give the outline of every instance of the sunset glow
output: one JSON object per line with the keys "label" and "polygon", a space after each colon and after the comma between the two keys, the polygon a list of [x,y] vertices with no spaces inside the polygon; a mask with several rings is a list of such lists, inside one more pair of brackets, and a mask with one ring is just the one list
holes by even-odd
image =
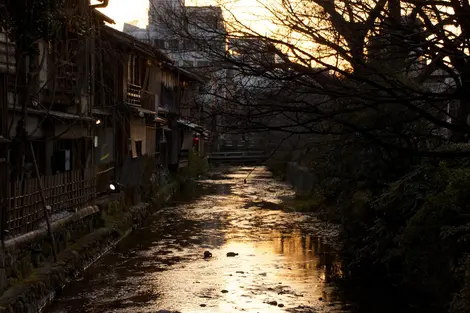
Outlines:
{"label": "sunset glow", "polygon": [[[137,22],[137,26],[144,28],[148,25],[148,16],[149,0],[110,0],[108,7],[101,9],[102,12],[110,17],[116,21],[116,25],[112,26],[118,29],[122,29],[124,23]],[[187,5],[215,5],[215,1],[209,0],[193,0],[189,1],[185,1]]]}
{"label": "sunset glow", "polygon": [[[116,25],[112,27],[122,30],[124,23],[132,23],[144,29],[148,24],[148,16],[149,0],[110,0],[108,7],[99,10],[116,21]],[[230,2],[230,4],[227,8],[232,14],[236,14],[237,18],[241,20],[248,25],[257,28],[264,28],[266,25],[266,21],[261,21],[260,14],[262,11],[261,6],[257,1],[249,0],[240,0],[238,1]],[[217,1],[213,0],[186,0],[186,6],[194,6],[217,5]]]}
{"label": "sunset glow", "polygon": [[101,9],[102,12],[110,17],[116,21],[116,25],[112,26],[116,28],[122,30],[124,23],[128,22],[138,21],[138,27],[145,27],[148,23],[148,0],[110,0],[108,7]]}

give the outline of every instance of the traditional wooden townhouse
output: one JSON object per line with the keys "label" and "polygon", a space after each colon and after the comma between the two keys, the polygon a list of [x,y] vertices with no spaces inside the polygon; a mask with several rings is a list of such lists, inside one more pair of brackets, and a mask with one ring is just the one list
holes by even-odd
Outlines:
{"label": "traditional wooden townhouse", "polygon": [[[2,216],[1,234],[2,238],[15,236],[37,229],[44,220],[44,208],[47,204],[51,215],[62,214],[92,204],[95,198],[95,175],[93,141],[96,122],[92,114],[95,90],[93,82],[96,66],[95,52],[96,46],[96,32],[103,23],[112,21],[98,12],[95,8],[106,5],[106,1],[91,6],[88,0],[67,0],[61,10],[61,16],[56,22],[47,37],[36,39],[19,49],[15,38],[22,38],[27,35],[12,32],[7,23],[0,30],[0,163],[2,191],[0,200]],[[45,204],[40,196],[41,190],[45,196]]]}
{"label": "traditional wooden townhouse", "polygon": [[136,188],[159,168],[176,170],[187,161],[187,156],[183,151],[183,129],[178,122],[181,114],[181,99],[190,85],[200,83],[198,77],[174,66],[172,60],[155,48],[109,26],[103,26],[100,31],[100,40],[97,57],[100,63],[95,74],[95,105],[93,113],[97,123],[97,129],[95,141],[96,161],[100,169],[98,177],[100,181],[99,186],[106,188],[107,183],[114,178],[121,185],[128,189]]}
{"label": "traditional wooden townhouse", "polygon": [[161,64],[170,61],[165,55],[136,40],[132,37],[109,26],[101,26],[97,54],[99,65],[95,74],[96,104],[92,111],[96,121],[95,154],[97,163],[100,170],[99,181],[100,188],[106,189],[109,181],[113,179],[127,187],[136,187],[141,184],[145,173],[153,173],[146,168],[158,161],[157,150],[157,127],[166,121],[157,118],[157,112],[159,92],[156,86]]}
{"label": "traditional wooden townhouse", "polygon": [[194,91],[205,83],[205,78],[201,76],[178,67],[172,66],[167,66],[163,71],[163,78],[161,86],[162,94],[162,99],[158,110],[160,115],[168,121],[169,129],[163,129],[162,137],[166,131],[168,145],[166,151],[162,148],[163,153],[170,171],[174,172],[189,165],[189,153],[199,149],[199,137],[204,138],[203,133],[203,128],[196,123],[200,117],[200,108],[195,98],[197,95]]}
{"label": "traditional wooden townhouse", "polygon": [[0,179],[1,233],[2,239],[19,236],[43,227],[46,212],[55,219],[93,204],[100,193],[108,193],[111,184],[127,187],[133,195],[133,201],[138,201],[138,189],[160,166],[174,171],[187,164],[188,154],[193,145],[196,126],[181,118],[182,102],[201,81],[200,77],[174,66],[174,62],[157,49],[107,25],[115,22],[96,9],[107,5],[107,0],[92,6],[87,0],[67,0],[62,12],[65,16],[51,37],[34,40],[28,59],[23,58],[8,27],[0,28]]}
{"label": "traditional wooden townhouse", "polygon": [[192,73],[193,76],[198,79],[199,84],[188,84],[183,83],[183,89],[181,101],[181,114],[178,123],[183,128],[183,138],[182,155],[191,151],[198,154],[203,157],[205,156],[208,150],[209,140],[208,142],[209,134],[206,117],[208,108],[201,99],[200,88],[206,84],[209,78],[196,73]]}

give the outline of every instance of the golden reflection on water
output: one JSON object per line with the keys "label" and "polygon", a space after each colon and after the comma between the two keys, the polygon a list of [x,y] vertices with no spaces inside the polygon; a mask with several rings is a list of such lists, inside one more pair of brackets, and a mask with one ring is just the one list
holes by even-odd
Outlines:
{"label": "golden reflection on water", "polygon": [[[292,191],[281,186],[275,180],[268,183],[259,177],[265,172],[261,170],[249,185],[238,181],[246,177],[246,173],[236,173],[228,175],[231,179],[220,184],[212,184],[216,194],[207,196],[184,211],[188,219],[200,221],[204,231],[200,235],[204,245],[210,246],[213,257],[207,261],[201,258],[203,251],[208,248],[201,247],[196,256],[189,262],[184,262],[176,268],[156,274],[150,279],[161,295],[155,307],[179,311],[183,313],[214,312],[228,313],[251,312],[283,312],[301,305],[315,308],[315,312],[320,311],[334,312],[330,309],[324,310],[326,305],[322,300],[334,302],[333,287],[329,283],[332,278],[341,276],[341,270],[334,251],[317,237],[307,234],[296,227],[308,218],[276,210],[254,207],[246,207],[247,202],[258,199],[272,203],[279,203],[281,195],[290,195]],[[235,252],[240,254],[236,257],[226,257],[227,252]],[[271,301],[282,303],[284,307],[269,305]],[[213,232],[214,228],[223,232]]]}
{"label": "golden reflection on water", "polygon": [[225,246],[241,251],[241,254],[246,254],[263,255],[263,259],[281,255],[283,256],[282,263],[289,264],[295,264],[297,268],[304,268],[306,274],[312,274],[312,271],[320,271],[323,279],[338,277],[342,275],[339,262],[330,247],[322,243],[321,238],[305,235],[299,230],[294,230],[290,233],[286,233],[278,230],[273,230],[271,233],[263,236],[263,240],[255,243],[250,242],[248,243],[242,240],[236,239],[228,240]]}
{"label": "golden reflection on water", "polygon": [[[187,264],[184,268],[161,273],[155,282],[160,286],[164,286],[165,292],[159,302],[162,307],[178,310],[184,313],[189,312],[222,312],[226,313],[243,311],[250,312],[285,312],[286,308],[304,305],[307,301],[311,305],[322,305],[318,298],[329,299],[331,291],[325,288],[325,283],[335,276],[341,275],[338,263],[334,255],[318,238],[303,234],[298,230],[287,232],[275,230],[268,233],[260,233],[256,240],[251,235],[244,239],[239,236],[228,240],[218,249],[212,251],[214,257],[210,260]],[[268,305],[269,300],[284,304],[284,308]],[[236,258],[226,257],[226,252],[235,252],[239,254]],[[175,297],[169,290],[178,290],[179,297]],[[199,307],[203,303],[208,307]],[[183,284],[187,289],[180,288]],[[222,289],[229,292],[221,293]],[[185,294],[180,294],[183,289]],[[185,301],[181,302],[182,297]]]}

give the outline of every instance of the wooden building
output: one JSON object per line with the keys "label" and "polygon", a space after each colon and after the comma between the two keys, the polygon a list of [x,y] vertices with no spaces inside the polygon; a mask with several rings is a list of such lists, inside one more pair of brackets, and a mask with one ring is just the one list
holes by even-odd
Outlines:
{"label": "wooden building", "polygon": [[44,221],[43,204],[39,196],[39,180],[42,185],[52,215],[61,216],[92,204],[100,192],[108,192],[110,182],[117,181],[126,188],[135,191],[157,171],[157,164],[176,170],[187,161],[187,150],[184,145],[188,126],[181,122],[181,103],[201,80],[198,76],[175,67],[172,60],[153,47],[106,25],[115,22],[100,12],[86,0],[68,0],[65,12],[71,14],[52,39],[39,40],[34,44],[38,53],[30,57],[28,67],[20,66],[25,60],[19,59],[15,44],[5,31],[0,31],[0,180],[1,232],[2,238],[20,235],[40,228]]}

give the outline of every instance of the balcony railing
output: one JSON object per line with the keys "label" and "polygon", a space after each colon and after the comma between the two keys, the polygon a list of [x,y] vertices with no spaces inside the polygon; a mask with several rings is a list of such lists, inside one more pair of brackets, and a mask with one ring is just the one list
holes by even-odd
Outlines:
{"label": "balcony railing", "polygon": [[15,74],[16,72],[15,45],[9,41],[5,32],[2,32],[2,30],[0,27],[0,73],[6,73]]}
{"label": "balcony railing", "polygon": [[138,106],[142,105],[141,104],[141,92],[142,88],[141,86],[132,84],[128,84],[127,93],[127,100],[128,104]]}
{"label": "balcony railing", "polygon": [[75,93],[77,88],[78,80],[78,68],[76,63],[67,61],[61,61],[58,68],[58,72],[56,78],[57,86],[57,90],[61,92],[68,93]]}

